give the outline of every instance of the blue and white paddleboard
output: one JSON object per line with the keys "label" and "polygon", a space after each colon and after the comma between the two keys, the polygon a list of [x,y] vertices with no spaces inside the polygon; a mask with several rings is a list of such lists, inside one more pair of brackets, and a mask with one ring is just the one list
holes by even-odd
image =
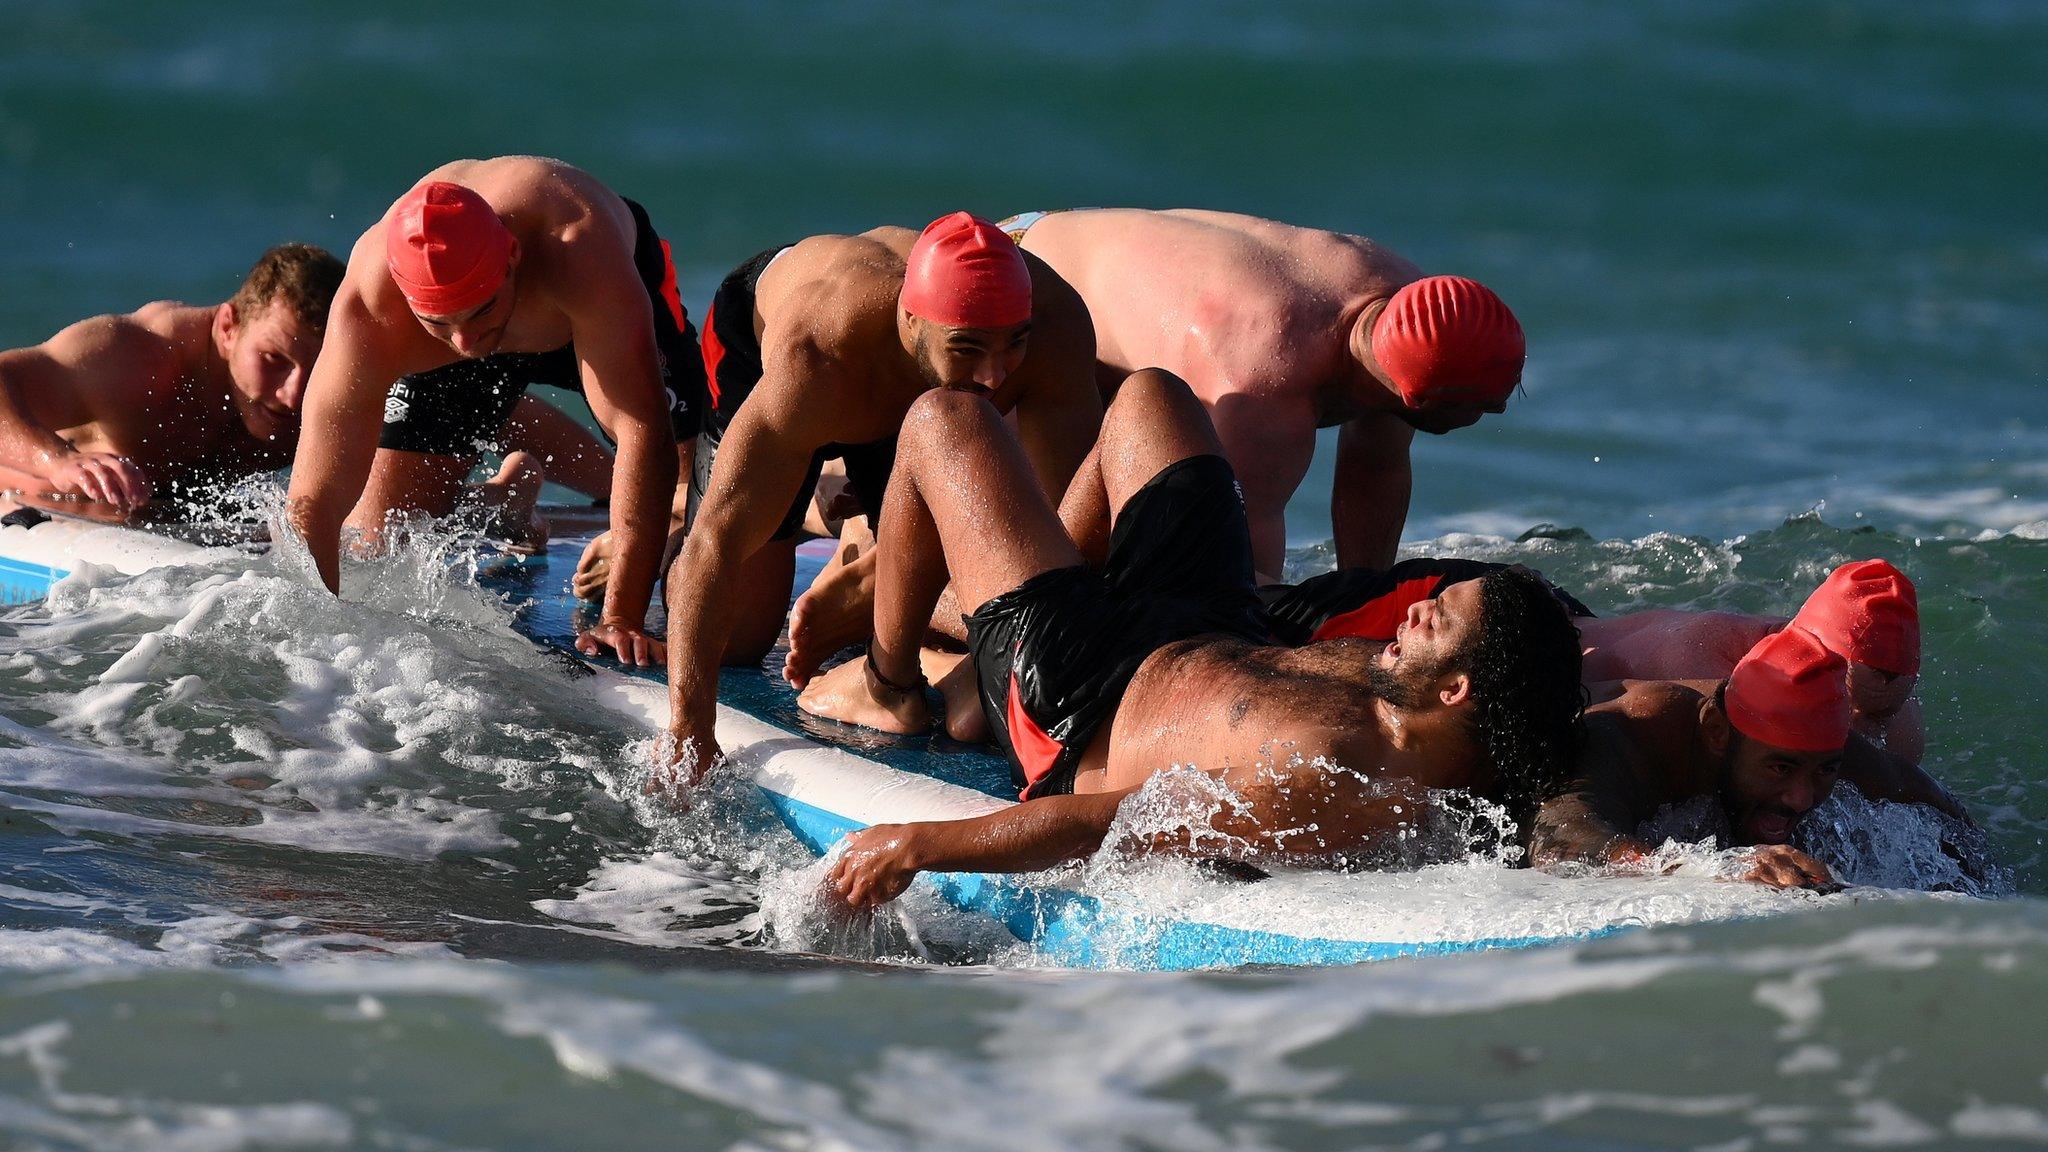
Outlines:
{"label": "blue and white paddleboard", "polygon": [[[1251,884],[1202,884],[1162,901],[1141,892],[1089,894],[1036,878],[947,873],[927,878],[951,903],[998,920],[1046,963],[1078,967],[1176,970],[1244,965],[1342,964],[1406,956],[1526,946],[1588,938],[1631,924],[1698,917],[1657,913],[1650,900],[1595,880],[1570,882],[1498,867],[1470,864],[1403,874],[1290,874]],[[724,676],[717,734],[733,765],[751,778],[789,829],[814,852],[822,854],[850,831],[876,824],[977,816],[1014,803],[1000,758],[961,746],[839,747],[829,727],[800,721],[790,690],[766,674],[740,670]],[[137,574],[153,567],[261,555],[262,546],[206,547],[163,533],[24,512],[0,524],[0,599],[13,604],[35,599],[84,563]],[[567,585],[583,540],[567,539],[493,584],[520,608],[517,627],[537,643],[573,654],[575,604]],[[597,701],[657,728],[667,723],[668,697],[659,677],[587,662],[593,674],[575,678]],[[823,561],[813,552],[799,571],[801,587]]]}

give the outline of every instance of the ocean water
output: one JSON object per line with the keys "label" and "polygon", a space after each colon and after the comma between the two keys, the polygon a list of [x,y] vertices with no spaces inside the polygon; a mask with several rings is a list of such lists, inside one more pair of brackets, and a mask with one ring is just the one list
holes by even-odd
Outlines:
{"label": "ocean water", "polygon": [[[341,249],[422,170],[453,156],[535,151],[575,161],[646,204],[674,246],[694,312],[732,263],[805,233],[1080,204],[1223,207],[1370,234],[1433,269],[1478,276],[1512,302],[1531,336],[1526,391],[1505,416],[1419,447],[1409,548],[1531,562],[1605,614],[1653,604],[1785,612],[1837,561],[1884,555],[1921,587],[1930,768],[1977,814],[1999,874],[1987,888],[1945,874],[1920,825],[1844,800],[1811,835],[1864,886],[1834,897],[1771,897],[1683,876],[1635,897],[1712,915],[1573,946],[1333,969],[1164,975],[1060,972],[926,903],[872,924],[838,924],[809,904],[810,861],[732,789],[680,820],[637,800],[648,735],[576,702],[495,597],[423,550],[358,573],[342,602],[267,564],[74,577],[49,602],[0,612],[0,1146],[26,1148],[1508,1148],[2021,1147],[2048,1143],[2048,860],[2042,677],[2048,670],[2048,215],[2048,13],[2024,3],[1242,4],[1167,4],[397,6],[0,4],[0,345],[31,343],[76,317],[157,298],[222,299],[263,245],[298,238]],[[1411,890],[1518,891],[1480,861],[1473,873],[1336,889],[1303,915],[1384,914]],[[1327,566],[1327,454],[1290,512],[1296,572]],[[1088,883],[1207,883],[1100,871]]]}

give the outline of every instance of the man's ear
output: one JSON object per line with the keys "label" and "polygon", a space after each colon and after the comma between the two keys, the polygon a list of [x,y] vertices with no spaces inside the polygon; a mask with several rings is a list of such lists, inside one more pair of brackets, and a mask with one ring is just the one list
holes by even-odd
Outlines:
{"label": "man's ear", "polygon": [[517,268],[521,258],[522,252],[518,239],[514,237],[511,241],[511,246],[508,252],[507,263],[507,271],[508,275]]}
{"label": "man's ear", "polygon": [[1699,728],[1703,745],[1712,756],[1720,757],[1725,755],[1730,744],[1733,732],[1726,713],[1714,695],[1708,695],[1702,701],[1699,714]]}
{"label": "man's ear", "polygon": [[1471,682],[1469,674],[1458,672],[1440,679],[1437,690],[1440,704],[1445,708],[1455,707],[1468,703],[1471,697]]}
{"label": "man's ear", "polygon": [[239,331],[239,314],[233,302],[228,300],[217,307],[211,325],[214,341],[224,356],[231,350]]}

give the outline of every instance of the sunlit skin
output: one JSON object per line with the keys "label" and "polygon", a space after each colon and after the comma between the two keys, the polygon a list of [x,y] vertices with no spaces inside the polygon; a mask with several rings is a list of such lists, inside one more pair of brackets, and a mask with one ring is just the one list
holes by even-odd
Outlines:
{"label": "sunlit skin", "polygon": [[97,317],[74,324],[39,346],[0,353],[0,482],[29,491],[67,493],[130,510],[148,503],[162,484],[183,474],[241,475],[272,470],[287,463],[298,434],[298,413],[322,340],[286,307],[268,306],[245,316],[230,302],[203,308],[158,301],[127,315]]}
{"label": "sunlit skin", "polygon": [[1020,243],[1071,281],[1088,304],[1096,332],[1100,377],[1106,389],[1142,367],[1159,367],[1185,380],[1201,399],[1243,484],[1258,571],[1267,579],[1279,579],[1287,541],[1286,506],[1309,470],[1319,428],[1340,427],[1331,501],[1331,527],[1340,566],[1386,568],[1393,562],[1408,509],[1412,482],[1410,451],[1414,431],[1445,434],[1504,409],[1496,404],[1409,409],[1371,353],[1372,329],[1395,291],[1425,274],[1421,268],[1367,238],[1216,211],[1103,209],[1052,213],[1032,224]]}
{"label": "sunlit skin", "polygon": [[1029,322],[1002,329],[952,328],[912,314],[902,306],[905,265],[918,234],[890,226],[855,236],[812,236],[785,251],[761,272],[754,294],[754,327],[762,349],[763,373],[725,432],[694,524],[669,575],[671,733],[701,771],[719,752],[712,732],[719,664],[757,664],[789,620],[790,654],[784,673],[800,686],[823,660],[872,631],[872,560],[865,558],[822,575],[791,612],[787,604],[796,542],[770,539],[801,488],[813,455],[830,444],[862,445],[895,439],[918,397],[935,390],[982,396],[1014,421],[1035,483],[1058,500],[1096,437],[1103,405],[1093,372],[1094,344],[1085,308],[1070,287],[1041,262],[1025,257],[1032,280]]}
{"label": "sunlit skin", "polygon": [[306,387],[322,341],[285,308],[266,308],[256,317],[238,325],[230,303],[217,309],[214,322],[215,346],[229,365],[234,400],[245,430],[253,437],[267,441],[283,439],[287,446],[295,440]]}
{"label": "sunlit skin", "polygon": [[1575,864],[1632,868],[1657,847],[1638,837],[1638,829],[1662,807],[1709,795],[1720,803],[1735,843],[1757,847],[1748,879],[1775,887],[1831,888],[1836,884],[1825,866],[1789,845],[1802,819],[1826,800],[1839,780],[1848,779],[1868,798],[1926,805],[1966,821],[1969,817],[1945,790],[1916,766],[1851,732],[1842,748],[1805,752],[1773,746],[1737,732],[1717,699],[1715,681],[1629,681],[1619,685],[1618,695],[1587,710],[1588,742],[1575,779],[1540,809],[1532,835],[1532,859],[1539,868]]}
{"label": "sunlit skin", "polygon": [[653,665],[665,657],[659,640],[647,632],[647,611],[679,489],[695,441],[677,444],[661,371],[652,304],[634,261],[639,229],[626,201],[591,175],[559,161],[528,155],[448,162],[421,179],[462,184],[489,205],[513,237],[508,266],[490,299],[454,315],[418,312],[397,286],[387,262],[386,230],[395,226],[390,210],[356,240],[332,312],[327,345],[307,387],[305,427],[286,502],[291,523],[304,540],[325,585],[338,590],[343,528],[371,541],[380,537],[393,511],[445,515],[466,495],[464,483],[477,457],[380,448],[385,404],[396,381],[406,376],[497,353],[544,353],[573,345],[591,414],[615,444],[609,512],[613,562],[600,617],[576,642],[584,654],[614,653],[625,663]]}
{"label": "sunlit skin", "polygon": [[[1352,639],[1298,648],[1270,647],[1218,635],[1169,642],[1147,655],[1080,757],[1070,795],[1038,797],[984,819],[876,827],[853,835],[832,874],[831,887],[855,908],[892,900],[921,869],[1029,870],[1096,850],[1122,801],[1163,769],[1190,764],[1219,777],[1243,802],[1214,821],[1254,858],[1313,863],[1354,851],[1413,820],[1421,788],[1486,788],[1491,783],[1464,721],[1473,705],[1470,676],[1448,667],[1477,632],[1481,586],[1467,582],[1411,609],[1392,645]],[[920,639],[938,591],[948,583],[965,613],[1044,572],[1102,559],[1116,509],[1171,463],[1220,448],[1193,393],[1164,373],[1143,371],[1122,384],[1100,440],[1057,513],[1028,479],[1025,462],[995,408],[972,397],[940,393],[920,400],[905,423],[880,538],[872,664],[855,659],[813,679],[799,704],[814,715],[895,731],[915,731],[931,722],[920,694],[886,687],[916,682]],[[1372,766],[1385,791],[1366,790],[1358,777],[1335,765]]]}

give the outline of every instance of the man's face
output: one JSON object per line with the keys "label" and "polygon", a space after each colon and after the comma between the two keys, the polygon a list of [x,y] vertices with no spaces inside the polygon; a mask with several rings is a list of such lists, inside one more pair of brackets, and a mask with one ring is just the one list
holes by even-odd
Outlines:
{"label": "man's face", "polygon": [[414,310],[414,315],[428,333],[465,359],[478,359],[491,355],[500,345],[511,320],[513,309],[514,272],[509,270],[496,292],[481,305],[452,315],[429,315]]}
{"label": "man's face", "polygon": [[265,440],[296,434],[305,388],[321,345],[321,336],[310,329],[287,307],[271,304],[252,316],[238,317],[227,338],[225,354],[231,376],[233,400],[245,428],[254,437]]}
{"label": "man's face", "polygon": [[1031,321],[1005,328],[953,328],[913,316],[911,322],[914,358],[927,381],[935,387],[974,392],[992,399],[1008,377],[1021,365],[1027,350]]}
{"label": "man's face", "polygon": [[1851,705],[1858,714],[1875,719],[1886,719],[1898,712],[1912,693],[1917,683],[1917,674],[1897,674],[1886,672],[1869,665],[1851,662],[1849,666],[1848,687]]}
{"label": "man's face", "polygon": [[1788,844],[1799,819],[1828,798],[1838,777],[1842,760],[1842,751],[1802,752],[1775,747],[1742,735],[1731,727],[1723,767],[1723,801],[1735,839],[1742,845]]}
{"label": "man's face", "polygon": [[1423,707],[1446,670],[1456,665],[1478,639],[1482,606],[1479,581],[1468,581],[1450,586],[1433,599],[1412,604],[1393,641],[1383,649],[1367,672],[1376,695],[1401,708]]}

